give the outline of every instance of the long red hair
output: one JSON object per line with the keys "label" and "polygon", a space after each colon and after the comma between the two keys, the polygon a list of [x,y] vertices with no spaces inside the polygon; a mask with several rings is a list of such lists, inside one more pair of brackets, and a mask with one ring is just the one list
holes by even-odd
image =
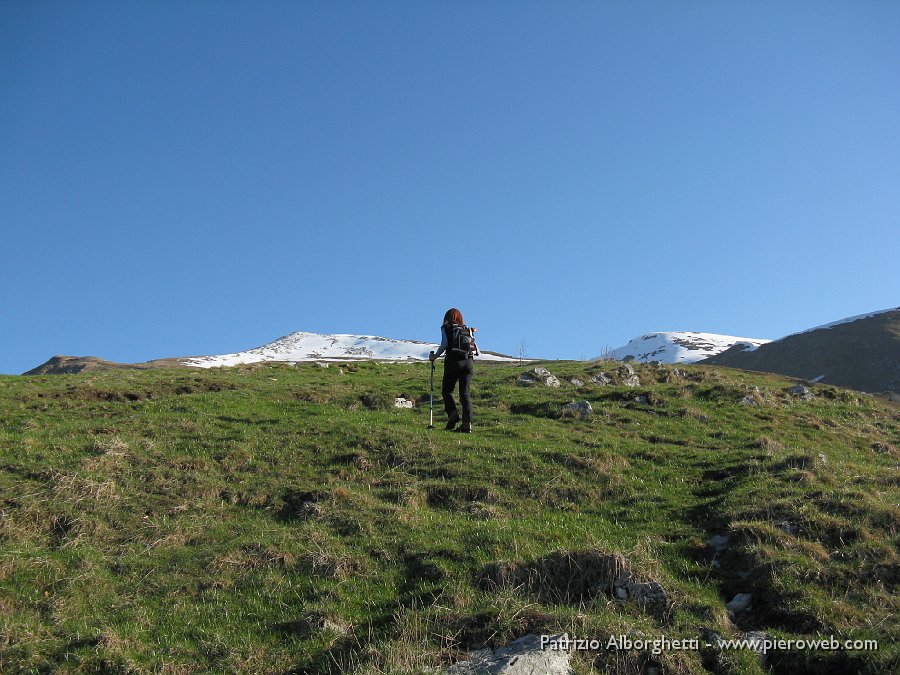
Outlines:
{"label": "long red hair", "polygon": [[459,309],[455,308],[451,308],[445,313],[443,323],[445,325],[449,325],[453,324],[464,325],[464,320],[462,315]]}

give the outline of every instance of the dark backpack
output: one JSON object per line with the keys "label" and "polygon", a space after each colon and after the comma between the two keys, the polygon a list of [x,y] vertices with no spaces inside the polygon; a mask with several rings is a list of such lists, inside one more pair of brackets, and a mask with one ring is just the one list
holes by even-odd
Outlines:
{"label": "dark backpack", "polygon": [[479,354],[478,348],[474,338],[474,330],[465,325],[453,324],[451,329],[450,350],[460,355],[469,356],[473,356]]}

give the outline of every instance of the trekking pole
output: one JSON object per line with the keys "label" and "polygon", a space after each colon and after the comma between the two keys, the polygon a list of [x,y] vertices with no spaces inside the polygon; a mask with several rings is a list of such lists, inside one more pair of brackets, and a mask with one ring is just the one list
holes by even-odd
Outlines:
{"label": "trekking pole", "polygon": [[[430,420],[428,428],[432,429],[434,428],[433,421],[433,405],[434,383],[435,363],[433,359],[430,362],[431,367],[430,382]],[[434,351],[429,354],[433,355]]]}

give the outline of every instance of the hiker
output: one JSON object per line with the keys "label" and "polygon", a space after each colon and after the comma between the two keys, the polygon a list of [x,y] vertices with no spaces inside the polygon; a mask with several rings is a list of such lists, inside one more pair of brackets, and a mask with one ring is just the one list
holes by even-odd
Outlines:
{"label": "hiker", "polygon": [[[445,353],[442,387],[442,395],[448,419],[446,429],[452,431],[461,420],[461,425],[456,431],[464,433],[471,433],[472,412],[470,389],[473,372],[474,357],[478,352],[474,339],[475,328],[466,327],[460,309],[452,308],[445,313],[441,329],[442,339],[438,352],[430,352],[429,358],[432,363],[441,355]],[[459,396],[462,409],[462,418],[458,415],[457,407],[453,397],[453,389],[459,381]]]}

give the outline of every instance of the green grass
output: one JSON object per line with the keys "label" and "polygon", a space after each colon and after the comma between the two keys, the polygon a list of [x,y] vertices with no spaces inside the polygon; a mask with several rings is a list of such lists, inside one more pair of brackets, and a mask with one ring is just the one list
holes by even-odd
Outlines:
{"label": "green grass", "polygon": [[[207,371],[180,370],[114,371],[62,376],[0,377],[0,672],[181,673],[208,672],[417,673],[440,667],[485,644],[500,644],[536,629],[596,638],[639,630],[645,637],[695,637],[705,628],[730,638],[752,629],[775,636],[877,639],[878,651],[771,652],[767,667],[776,672],[886,673],[898,665],[898,463],[899,409],[863,394],[818,385],[810,402],[788,395],[789,381],[773,376],[699,367],[636,366],[642,388],[574,386],[565,381],[576,375],[586,380],[604,364],[544,363],[564,381],[561,389],[518,387],[514,381],[527,367],[479,364],[474,386],[475,433],[469,436],[428,429],[428,364],[266,365]],[[747,652],[599,652],[576,655],[577,672],[639,672],[650,664],[672,673],[764,672]],[[662,612],[617,600],[588,583],[591,555],[619,556],[640,580],[660,582],[670,600]],[[731,619],[723,606],[737,592],[754,593],[754,608]],[[561,414],[564,403],[587,399],[596,411],[589,420]],[[727,549],[717,553],[707,541],[718,533],[730,535]],[[420,402],[414,411],[391,407],[400,394]],[[486,583],[492,569],[511,570],[505,582]]]}

